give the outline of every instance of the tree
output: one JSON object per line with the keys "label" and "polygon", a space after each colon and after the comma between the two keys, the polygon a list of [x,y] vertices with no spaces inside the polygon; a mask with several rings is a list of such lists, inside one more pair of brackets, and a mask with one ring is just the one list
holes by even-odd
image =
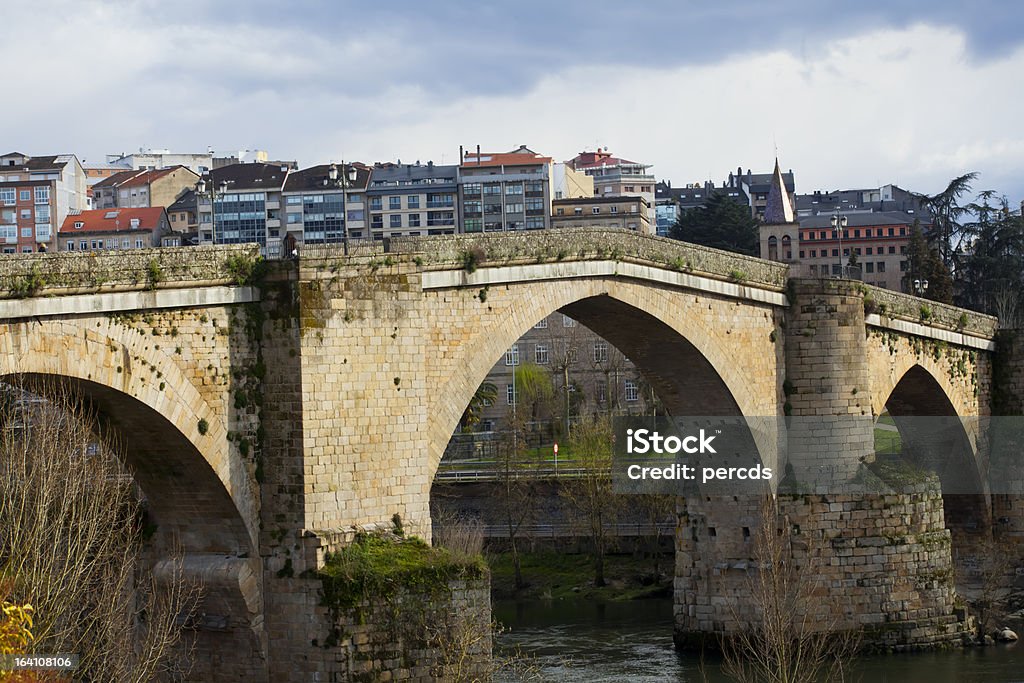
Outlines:
{"label": "tree", "polygon": [[977,219],[965,227],[971,240],[964,256],[958,284],[958,304],[997,315],[1004,325],[1013,325],[1018,318],[1024,285],[1022,281],[1022,266],[1024,262],[1024,220],[1018,212],[1010,210],[1006,197],[999,198],[998,205],[992,205],[997,196],[991,190],[979,193],[978,200],[967,207]]}
{"label": "tree", "polygon": [[733,619],[746,625],[723,644],[723,671],[734,680],[752,683],[807,683],[842,680],[845,666],[857,649],[857,634],[838,631],[835,605],[823,604],[818,593],[823,562],[821,540],[808,535],[796,536],[788,519],[779,512],[777,497],[767,496],[761,504],[755,546],[755,569],[747,576],[746,591],[753,615],[733,614]]}
{"label": "tree", "polygon": [[567,503],[570,515],[579,523],[590,538],[594,570],[594,585],[600,587],[606,585],[604,573],[604,562],[609,539],[606,526],[614,522],[617,515],[620,497],[613,494],[611,472],[614,436],[611,419],[607,416],[590,417],[582,415],[570,435],[569,440],[579,472],[578,475],[561,479],[560,493]]}
{"label": "tree", "polygon": [[464,432],[471,432],[475,426],[479,424],[482,418],[484,408],[489,404],[493,404],[497,397],[497,388],[493,383],[484,381],[478,388],[471,399],[460,420],[460,431]]}
{"label": "tree", "polygon": [[668,234],[671,238],[753,256],[759,255],[759,236],[757,220],[751,216],[750,208],[721,193],[713,191],[704,206],[682,212]]}
{"label": "tree", "polygon": [[196,587],[183,579],[180,560],[168,562],[172,578],[162,574],[159,582],[143,561],[143,511],[130,477],[117,458],[115,446],[97,434],[95,419],[78,408],[72,397],[56,388],[48,392],[53,398],[47,402],[5,384],[5,400],[0,408],[0,576],[9,580],[11,595],[4,599],[33,608],[32,650],[39,653],[78,653],[82,657],[76,675],[84,680],[148,681],[185,664],[177,658],[183,624],[196,604]]}
{"label": "tree", "polygon": [[956,255],[960,250],[967,236],[963,222],[964,217],[969,214],[968,209],[960,205],[960,199],[970,191],[972,182],[978,178],[977,172],[970,172],[951,180],[943,191],[935,195],[916,195],[922,205],[932,215],[933,223],[928,235],[930,246],[937,248],[941,261],[948,271],[957,270]]}
{"label": "tree", "polygon": [[517,591],[527,585],[523,578],[518,543],[522,528],[534,518],[537,482],[534,470],[539,462],[527,456],[527,441],[525,437],[525,416],[518,410],[510,420],[512,434],[498,444],[495,475],[497,485],[495,489],[496,503],[509,545],[514,571],[514,584]]}
{"label": "tree", "polygon": [[943,303],[953,303],[953,283],[948,269],[942,261],[936,248],[929,245],[922,232],[919,221],[915,220],[911,228],[911,234],[908,246],[907,261],[908,265],[903,285],[906,292],[916,294],[915,281],[928,281],[928,289],[921,292],[920,296]]}

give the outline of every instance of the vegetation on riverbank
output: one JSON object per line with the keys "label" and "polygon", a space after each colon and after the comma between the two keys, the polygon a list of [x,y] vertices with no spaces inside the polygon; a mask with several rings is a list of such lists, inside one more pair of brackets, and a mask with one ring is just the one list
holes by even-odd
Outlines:
{"label": "vegetation on riverbank", "polygon": [[516,598],[521,599],[543,599],[586,598],[610,601],[660,597],[670,597],[672,593],[671,558],[659,558],[659,574],[654,574],[654,561],[651,557],[628,554],[608,554],[605,559],[605,586],[594,587],[593,560],[588,554],[567,554],[550,551],[534,552],[521,552],[522,572],[526,586],[519,591],[515,590],[513,561],[510,553],[488,553],[487,559],[491,568],[492,596],[496,599]]}

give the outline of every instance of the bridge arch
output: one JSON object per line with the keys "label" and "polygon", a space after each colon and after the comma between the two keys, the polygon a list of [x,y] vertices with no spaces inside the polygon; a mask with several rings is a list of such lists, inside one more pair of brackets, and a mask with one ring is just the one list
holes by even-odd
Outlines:
{"label": "bridge arch", "polygon": [[[562,311],[612,343],[637,366],[672,415],[774,416],[779,414],[779,350],[774,343],[775,313],[771,306],[695,291],[681,298],[678,292],[618,278],[594,278],[557,283],[531,282],[505,286],[486,295],[486,313],[464,329],[456,331],[447,346],[439,350],[436,375],[440,381],[428,409],[430,479],[435,471],[463,409],[495,363],[535,323],[555,311]],[[478,295],[465,290],[447,291],[436,296],[454,297]],[[776,453],[762,452],[762,459],[773,460]]]}
{"label": "bridge arch", "polygon": [[70,322],[37,321],[13,323],[0,331],[0,377],[17,378],[28,388],[36,387],[42,395],[56,383],[94,408],[104,428],[114,429],[123,443],[128,466],[144,493],[160,533],[169,532],[186,553],[216,553],[253,556],[257,546],[258,512],[246,474],[227,449],[227,426],[171,358],[152,347],[141,349],[125,336],[134,332],[109,323],[96,330]]}
{"label": "bridge arch", "polygon": [[978,420],[973,416],[960,414],[954,402],[957,397],[949,383],[945,373],[938,374],[921,363],[913,363],[902,375],[888,394],[880,397],[884,400],[883,408],[891,415],[901,437],[903,457],[921,467],[937,473],[942,486],[946,526],[957,536],[988,530],[991,521],[987,465],[978,444]]}

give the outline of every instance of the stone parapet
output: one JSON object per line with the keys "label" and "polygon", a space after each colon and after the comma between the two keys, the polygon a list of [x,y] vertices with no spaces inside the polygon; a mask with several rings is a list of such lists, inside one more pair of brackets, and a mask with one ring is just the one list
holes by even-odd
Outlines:
{"label": "stone parapet", "polygon": [[934,327],[968,333],[990,339],[994,337],[998,326],[998,321],[996,317],[895,291],[867,285],[858,285],[863,290],[864,298],[870,302],[866,306],[883,317],[918,322]]}
{"label": "stone parapet", "polygon": [[[427,269],[474,268],[489,265],[606,259],[628,261],[748,283],[780,291],[784,287],[788,271],[787,265],[666,238],[638,234],[634,231],[597,228],[575,228],[571,230],[554,230],[489,234],[391,238],[380,245],[349,245],[348,256],[407,255]],[[301,259],[337,259],[346,256],[341,244],[302,247]]]}
{"label": "stone parapet", "polygon": [[164,248],[89,252],[69,252],[0,256],[0,298],[17,298],[118,291],[143,290],[235,284],[246,284],[253,266],[260,258],[259,246],[254,244]]}

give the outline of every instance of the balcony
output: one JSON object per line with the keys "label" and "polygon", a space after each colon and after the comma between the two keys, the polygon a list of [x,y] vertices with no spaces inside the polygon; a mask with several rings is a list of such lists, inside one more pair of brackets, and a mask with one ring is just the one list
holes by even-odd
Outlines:
{"label": "balcony", "polygon": [[280,208],[280,204],[279,200],[270,200],[268,199],[265,203],[265,210],[276,210]]}
{"label": "balcony", "polygon": [[280,219],[276,218],[267,218],[266,221],[266,228],[278,228],[282,225]]}
{"label": "balcony", "polygon": [[454,208],[454,200],[449,200],[447,201],[427,201],[425,206],[429,209],[434,208],[434,209],[441,208]]}

